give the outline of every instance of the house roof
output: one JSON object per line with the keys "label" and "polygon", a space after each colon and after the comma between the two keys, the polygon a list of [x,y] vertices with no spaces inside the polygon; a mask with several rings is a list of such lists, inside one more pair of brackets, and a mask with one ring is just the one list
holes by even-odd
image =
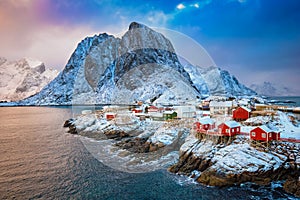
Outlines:
{"label": "house roof", "polygon": [[148,114],[148,116],[153,117],[155,117],[160,118],[158,117],[162,118],[163,117],[163,113],[150,113],[152,114]]}
{"label": "house roof", "polygon": [[170,114],[177,113],[175,111],[164,111],[165,114]]}
{"label": "house roof", "polygon": [[116,115],[116,113],[112,112],[106,112],[105,115]]}
{"label": "house roof", "polygon": [[203,118],[199,119],[199,122],[202,124],[210,124],[210,125],[214,124],[214,120],[208,117]]}
{"label": "house roof", "polygon": [[273,130],[272,130],[268,127],[265,125],[260,126],[258,127],[261,128],[264,132],[268,133],[273,132],[277,132]]}
{"label": "house roof", "polygon": [[209,105],[211,107],[217,107],[215,106],[220,107],[232,107],[233,103],[232,101],[211,101]]}
{"label": "house roof", "polygon": [[230,128],[239,127],[240,125],[238,122],[234,121],[228,121],[223,124],[225,124]]}
{"label": "house roof", "polygon": [[250,102],[249,101],[248,99],[242,99],[238,100],[238,103],[242,105],[246,105]]}
{"label": "house roof", "polygon": [[158,107],[152,105],[147,109],[158,109]]}
{"label": "house roof", "polygon": [[242,108],[248,112],[252,112],[250,111],[252,110],[244,106],[241,106],[241,108]]}
{"label": "house roof", "polygon": [[196,107],[194,106],[175,106],[175,108],[174,106],[175,110],[183,112],[195,112],[196,111]]}

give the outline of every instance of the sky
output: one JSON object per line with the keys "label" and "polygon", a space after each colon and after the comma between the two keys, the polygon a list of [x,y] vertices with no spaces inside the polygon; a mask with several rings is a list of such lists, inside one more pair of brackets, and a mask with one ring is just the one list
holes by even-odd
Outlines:
{"label": "sky", "polygon": [[[86,37],[105,32],[112,34],[119,34],[127,30],[130,22],[136,21],[152,27],[158,27],[178,32],[188,37],[203,47],[213,60],[216,65],[236,76],[239,81],[247,85],[268,81],[284,85],[294,89],[300,95],[300,2],[296,0],[209,0],[187,1],[176,0],[170,1],[156,0],[148,1],[134,0],[136,1],[120,0],[0,0],[0,55],[10,60],[16,60],[25,57],[41,60],[50,68],[62,69],[79,42]],[[181,45],[184,52],[193,54],[192,50]]]}

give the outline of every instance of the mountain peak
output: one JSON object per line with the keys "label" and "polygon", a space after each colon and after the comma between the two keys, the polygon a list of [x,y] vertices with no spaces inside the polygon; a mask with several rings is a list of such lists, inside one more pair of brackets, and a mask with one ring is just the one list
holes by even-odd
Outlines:
{"label": "mountain peak", "polygon": [[[46,85],[56,77],[58,73],[57,70],[45,69],[45,65],[41,62],[26,58],[21,59],[16,61],[8,61],[4,58],[0,58],[0,92],[1,90],[0,98],[1,100],[12,101],[20,100],[24,98],[28,97],[37,93]],[[1,60],[6,61],[1,63]]]}
{"label": "mountain peak", "polygon": [[138,28],[145,28],[146,26],[137,22],[132,22],[129,26],[129,30],[135,29]]}

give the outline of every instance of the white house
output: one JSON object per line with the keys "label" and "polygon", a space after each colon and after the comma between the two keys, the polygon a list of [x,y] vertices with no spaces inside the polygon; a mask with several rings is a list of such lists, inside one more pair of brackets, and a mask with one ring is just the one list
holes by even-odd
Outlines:
{"label": "white house", "polygon": [[210,114],[213,115],[231,115],[232,113],[233,106],[233,102],[231,101],[211,101],[209,106],[210,108]]}
{"label": "white house", "polygon": [[175,106],[174,108],[177,113],[177,117],[180,118],[192,118],[196,116],[196,107],[194,106]]}

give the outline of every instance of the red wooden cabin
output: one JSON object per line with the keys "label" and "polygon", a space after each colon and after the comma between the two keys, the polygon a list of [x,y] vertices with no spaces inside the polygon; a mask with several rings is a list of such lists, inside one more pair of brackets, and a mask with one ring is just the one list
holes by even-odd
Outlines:
{"label": "red wooden cabin", "polygon": [[233,136],[239,134],[240,134],[240,128],[241,130],[240,124],[234,121],[228,121],[224,123],[223,123],[218,126],[218,133],[226,136]]}
{"label": "red wooden cabin", "polygon": [[105,117],[108,121],[109,120],[115,119],[116,115],[116,113],[105,113]]}
{"label": "red wooden cabin", "polygon": [[135,108],[131,111],[134,113],[142,113],[144,111],[140,108]]}
{"label": "red wooden cabin", "polygon": [[204,132],[208,130],[211,130],[215,128],[215,124],[214,120],[213,120],[210,118],[201,118],[199,121],[194,123],[194,129],[198,132]]}
{"label": "red wooden cabin", "polygon": [[279,140],[280,138],[280,133],[270,129],[267,126],[263,125],[262,126],[254,128],[250,133],[250,139],[254,140],[263,141]]}
{"label": "red wooden cabin", "polygon": [[155,106],[151,105],[153,106],[151,106],[148,108],[148,112],[158,112],[159,110],[159,108]]}
{"label": "red wooden cabin", "polygon": [[233,110],[233,119],[239,121],[247,120],[250,116],[250,114],[251,110],[249,108],[242,106],[240,107],[236,108],[238,109]]}

